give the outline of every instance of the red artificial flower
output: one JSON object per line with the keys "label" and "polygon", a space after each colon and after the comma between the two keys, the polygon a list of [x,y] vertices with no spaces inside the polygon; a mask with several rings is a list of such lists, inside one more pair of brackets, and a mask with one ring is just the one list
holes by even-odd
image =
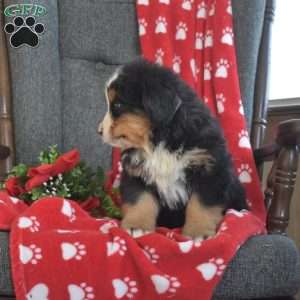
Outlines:
{"label": "red artificial flower", "polygon": [[54,177],[61,173],[67,172],[71,170],[79,163],[80,159],[80,155],[78,149],[74,149],[58,157],[56,161],[52,164],[43,164],[35,168],[32,168],[28,171],[27,176],[32,178],[27,181],[25,187],[27,191],[29,191],[36,187],[40,186],[44,182],[48,181],[50,177]]}
{"label": "red artificial flower", "polygon": [[16,197],[25,192],[25,189],[21,186],[19,181],[19,177],[11,177],[7,179],[5,183],[5,187],[8,192],[11,196],[15,196]]}
{"label": "red artificial flower", "polygon": [[88,197],[85,201],[80,204],[80,205],[84,210],[89,211],[95,208],[100,207],[101,202],[99,198],[94,196],[89,196],[91,197]]}

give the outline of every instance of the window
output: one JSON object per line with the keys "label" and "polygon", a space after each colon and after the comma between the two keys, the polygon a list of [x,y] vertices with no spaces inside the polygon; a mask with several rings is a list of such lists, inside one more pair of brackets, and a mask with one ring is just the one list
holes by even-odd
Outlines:
{"label": "window", "polygon": [[299,105],[300,105],[300,18],[299,14],[300,10],[300,0],[287,0],[285,1],[281,0],[276,2],[276,8],[273,26],[271,56],[271,67],[270,82],[269,99],[286,99],[281,101],[283,102],[288,99],[295,98],[298,99],[291,99]]}

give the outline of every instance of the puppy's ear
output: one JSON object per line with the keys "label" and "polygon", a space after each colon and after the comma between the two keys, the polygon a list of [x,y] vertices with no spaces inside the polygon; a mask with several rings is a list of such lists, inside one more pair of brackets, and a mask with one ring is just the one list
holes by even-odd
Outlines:
{"label": "puppy's ear", "polygon": [[164,126],[168,124],[173,118],[180,106],[181,106],[182,102],[181,98],[171,89],[162,85],[158,87],[149,87],[145,89],[143,93],[142,100],[145,111],[151,122],[153,126],[157,127],[160,126]]}

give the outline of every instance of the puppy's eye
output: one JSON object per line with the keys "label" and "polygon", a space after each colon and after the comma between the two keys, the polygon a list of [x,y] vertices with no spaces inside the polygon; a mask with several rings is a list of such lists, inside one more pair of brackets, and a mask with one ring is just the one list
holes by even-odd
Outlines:
{"label": "puppy's eye", "polygon": [[116,109],[117,110],[122,108],[122,103],[118,102],[114,102],[112,105],[113,109]]}

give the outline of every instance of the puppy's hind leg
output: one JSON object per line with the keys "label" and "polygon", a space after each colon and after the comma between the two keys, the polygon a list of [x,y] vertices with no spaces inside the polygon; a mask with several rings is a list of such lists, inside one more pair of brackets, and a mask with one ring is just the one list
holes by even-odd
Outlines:
{"label": "puppy's hind leg", "polygon": [[188,236],[194,239],[201,237],[203,238],[207,238],[216,234],[217,226],[221,221],[223,217],[223,212],[224,208],[220,206],[209,206],[202,204],[201,199],[197,194],[193,194],[187,205],[185,215],[185,223],[182,232],[183,235]]}

